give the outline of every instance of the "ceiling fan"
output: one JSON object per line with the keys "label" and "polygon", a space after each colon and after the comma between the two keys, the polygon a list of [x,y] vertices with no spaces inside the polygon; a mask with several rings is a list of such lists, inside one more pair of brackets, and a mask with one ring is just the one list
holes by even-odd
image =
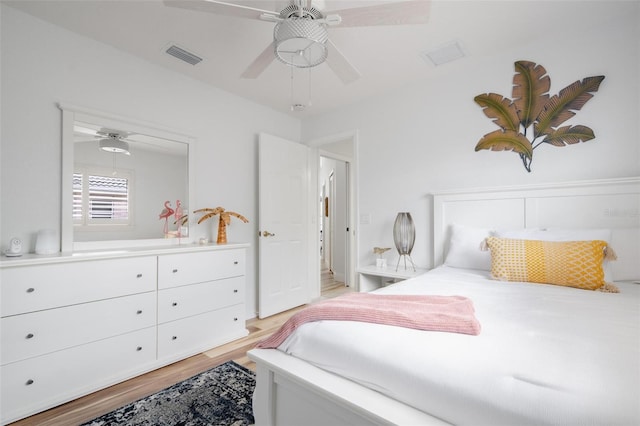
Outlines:
{"label": "ceiling fan", "polygon": [[[98,141],[98,148],[103,151],[110,153],[129,155],[136,154],[139,150],[156,152],[156,153],[174,156],[186,156],[188,151],[184,145],[174,140],[161,138],[162,137],[104,127],[98,125],[76,121],[74,125],[74,142],[78,143]],[[136,148],[132,151],[130,147]]]}
{"label": "ceiling fan", "polygon": [[105,138],[100,139],[99,144],[100,149],[104,151],[116,154],[120,154],[131,155],[128,142],[124,140],[122,136],[117,133],[108,133]]}
{"label": "ceiling fan", "polygon": [[333,11],[322,11],[314,6],[314,0],[291,0],[291,4],[279,11],[264,10],[239,4],[229,3],[216,0],[164,0],[164,4],[171,7],[207,12],[221,15],[260,20],[275,23],[273,40],[242,74],[242,78],[256,79],[275,58],[291,66],[301,68],[310,68],[325,62],[346,85],[360,78],[360,72],[351,64],[328,38],[327,27],[354,27],[388,25],[422,24],[427,22],[429,11],[429,0],[398,1]]}
{"label": "ceiling fan", "polygon": [[[91,136],[95,139],[99,139],[99,148],[104,151],[116,154],[118,153],[127,155],[131,155],[128,141],[125,139],[133,133],[104,128],[97,129],[76,125],[74,127],[74,131],[79,139],[87,135]],[[83,140],[76,140],[79,142],[86,142]]]}

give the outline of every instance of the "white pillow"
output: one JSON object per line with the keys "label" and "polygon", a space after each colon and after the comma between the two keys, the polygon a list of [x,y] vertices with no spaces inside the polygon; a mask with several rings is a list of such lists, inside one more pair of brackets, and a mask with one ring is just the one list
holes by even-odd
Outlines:
{"label": "white pillow", "polygon": [[543,235],[540,233],[547,232],[543,229],[537,228],[522,228],[524,229],[506,230],[496,230],[494,236],[501,238],[513,239],[536,240],[544,240]]}
{"label": "white pillow", "polygon": [[491,229],[467,227],[455,224],[451,225],[451,236],[448,251],[445,259],[444,264],[451,267],[470,269],[477,269],[491,271],[491,256],[489,251],[484,251],[480,250],[481,243],[488,237],[494,234]]}
{"label": "white pillow", "polygon": [[[601,240],[610,244],[611,240],[611,231],[608,229],[552,228],[539,229],[539,228],[505,231],[497,231],[496,236],[502,238],[561,242],[564,241],[582,241]],[[604,261],[603,266],[606,282],[613,282],[614,278],[611,271],[610,262]]]}

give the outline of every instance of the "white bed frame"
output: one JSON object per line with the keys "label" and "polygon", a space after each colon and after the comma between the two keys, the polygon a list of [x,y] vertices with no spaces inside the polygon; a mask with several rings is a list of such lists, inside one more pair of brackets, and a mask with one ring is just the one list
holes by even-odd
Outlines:
{"label": "white bed frame", "polygon": [[[454,223],[468,226],[507,229],[534,228],[607,228],[612,230],[611,245],[618,255],[618,261],[612,264],[615,280],[639,280],[640,274],[640,177],[629,178],[600,180],[555,184],[440,192],[432,194],[433,208],[433,266],[442,265],[446,251],[450,225]],[[256,363],[257,383],[253,403],[256,425],[292,426],[303,425],[447,425],[440,419],[335,375],[274,349],[254,349],[247,354]]]}

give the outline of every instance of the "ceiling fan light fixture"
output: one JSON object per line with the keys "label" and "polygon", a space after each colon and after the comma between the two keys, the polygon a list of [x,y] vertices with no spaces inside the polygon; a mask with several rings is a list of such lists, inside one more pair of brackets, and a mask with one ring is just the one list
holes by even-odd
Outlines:
{"label": "ceiling fan light fixture", "polygon": [[327,57],[327,46],[328,34],[325,25],[308,18],[290,18],[276,24],[274,31],[274,35],[275,55],[279,60],[288,65],[300,68],[308,68],[316,66],[324,62]]}
{"label": "ceiling fan light fixture", "polygon": [[101,139],[99,142],[99,146],[101,150],[112,153],[118,153],[128,155],[130,155],[129,144],[125,141],[116,138],[108,137],[110,138]]}

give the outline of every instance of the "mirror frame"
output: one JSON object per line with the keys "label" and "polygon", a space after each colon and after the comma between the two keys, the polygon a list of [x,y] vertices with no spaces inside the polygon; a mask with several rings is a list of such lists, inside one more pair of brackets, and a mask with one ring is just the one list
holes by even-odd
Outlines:
{"label": "mirror frame", "polygon": [[74,166],[74,121],[80,121],[99,124],[104,127],[117,128],[133,132],[170,140],[186,144],[188,149],[187,162],[188,184],[188,207],[196,206],[194,174],[195,154],[195,138],[191,136],[160,126],[154,123],[144,122],[124,117],[67,104],[60,103],[58,107],[62,110],[62,159],[61,182],[61,253],[71,253],[75,251],[117,249],[137,247],[160,246],[183,244],[189,244],[194,242],[191,216],[189,220],[189,236],[181,239],[173,238],[144,239],[132,240],[112,240],[81,242],[74,243],[74,229],[72,213],[73,193],[72,185]]}

